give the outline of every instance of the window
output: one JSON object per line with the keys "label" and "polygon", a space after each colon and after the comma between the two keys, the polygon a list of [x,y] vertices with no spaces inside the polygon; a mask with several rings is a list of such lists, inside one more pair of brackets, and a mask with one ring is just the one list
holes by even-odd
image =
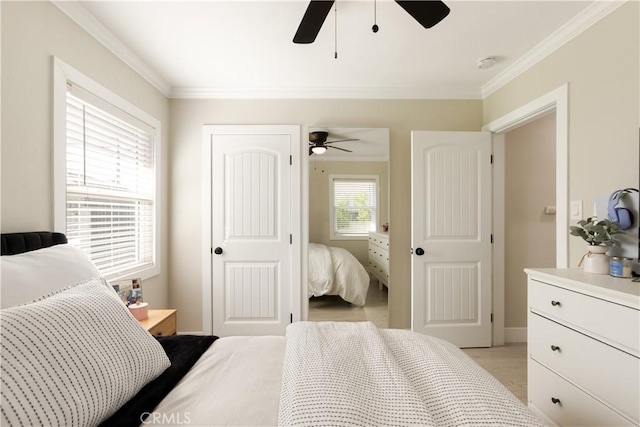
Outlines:
{"label": "window", "polygon": [[[90,257],[102,274],[111,279],[122,277],[151,277],[159,272],[157,261],[157,240],[156,143],[159,133],[159,123],[147,117],[125,101],[85,77],[84,82],[78,83],[68,78],[64,79],[64,97],[57,93],[54,102],[63,98],[64,102],[56,102],[56,108],[64,107],[64,116],[56,110],[56,120],[64,119],[64,127],[58,122],[55,140],[57,161],[55,163],[56,189],[62,196],[56,196],[56,228],[65,232],[71,244],[80,248]],[[114,98],[120,105],[113,105]],[[104,98],[106,92],[111,100]]]}
{"label": "window", "polygon": [[331,239],[367,239],[369,231],[375,231],[377,222],[377,210],[378,176],[346,175],[330,175],[331,199],[331,220],[332,224]]}

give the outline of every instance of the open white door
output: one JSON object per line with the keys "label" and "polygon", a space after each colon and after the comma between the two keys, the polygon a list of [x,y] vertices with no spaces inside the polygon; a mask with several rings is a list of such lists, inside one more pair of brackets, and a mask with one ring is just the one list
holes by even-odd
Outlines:
{"label": "open white door", "polygon": [[207,126],[204,133],[210,137],[211,204],[210,229],[210,282],[206,283],[206,271],[203,296],[211,300],[203,305],[205,312],[208,304],[212,312],[203,314],[205,333],[208,329],[206,323],[210,319],[212,333],[221,336],[283,334],[287,325],[293,321],[295,291],[294,285],[299,287],[299,269],[294,266],[299,263],[299,222],[294,219],[296,210],[293,206],[299,197],[292,197],[295,178],[292,173],[292,151],[299,142],[300,126]]}
{"label": "open white door", "polygon": [[492,276],[491,221],[491,134],[487,132],[442,132],[412,131],[412,330],[446,339],[460,347],[491,347],[491,280]]}

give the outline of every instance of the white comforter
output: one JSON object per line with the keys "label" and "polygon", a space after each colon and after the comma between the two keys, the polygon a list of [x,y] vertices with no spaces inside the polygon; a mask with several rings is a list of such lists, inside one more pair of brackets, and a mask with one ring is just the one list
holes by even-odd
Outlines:
{"label": "white comforter", "polygon": [[308,296],[338,295],[350,303],[361,306],[365,304],[370,279],[366,270],[352,254],[345,249],[310,243],[309,248],[309,287]]}
{"label": "white comforter", "polygon": [[456,347],[442,340],[405,330],[379,330],[371,323],[298,322],[288,326],[278,424],[284,426],[348,425],[353,426],[470,426],[474,425],[519,426],[542,426],[536,417],[505,387]]}
{"label": "white comforter", "polygon": [[154,410],[146,421],[146,425],[229,426],[277,426],[277,418],[285,344],[285,336],[268,336],[240,337],[221,337],[213,343],[181,381]]}

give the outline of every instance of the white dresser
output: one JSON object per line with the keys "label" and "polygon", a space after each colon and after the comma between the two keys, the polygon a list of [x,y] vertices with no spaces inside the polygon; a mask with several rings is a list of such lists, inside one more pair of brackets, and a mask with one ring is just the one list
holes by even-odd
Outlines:
{"label": "white dresser", "polygon": [[640,424],[640,283],[608,276],[585,273],[580,269],[524,269],[528,276],[528,404],[547,424],[566,426],[620,426]]}
{"label": "white dresser", "polygon": [[380,289],[382,289],[382,285],[389,287],[389,238],[388,233],[374,232],[369,232],[368,243],[368,269],[373,278],[377,279],[380,285]]}

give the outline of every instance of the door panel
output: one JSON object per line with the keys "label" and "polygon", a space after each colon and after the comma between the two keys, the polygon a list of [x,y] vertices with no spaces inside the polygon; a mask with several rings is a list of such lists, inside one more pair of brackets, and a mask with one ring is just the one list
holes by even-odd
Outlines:
{"label": "door panel", "polygon": [[412,246],[414,253],[412,257],[412,329],[443,338],[461,347],[491,346],[491,170],[491,141],[489,132],[412,132]]}
{"label": "door panel", "polygon": [[292,134],[299,131],[299,127],[267,126],[233,126],[234,132],[226,132],[223,126],[215,126],[223,132],[211,134],[211,285],[212,332],[218,336],[282,334],[291,320],[294,277],[292,233],[292,187],[291,166]]}

